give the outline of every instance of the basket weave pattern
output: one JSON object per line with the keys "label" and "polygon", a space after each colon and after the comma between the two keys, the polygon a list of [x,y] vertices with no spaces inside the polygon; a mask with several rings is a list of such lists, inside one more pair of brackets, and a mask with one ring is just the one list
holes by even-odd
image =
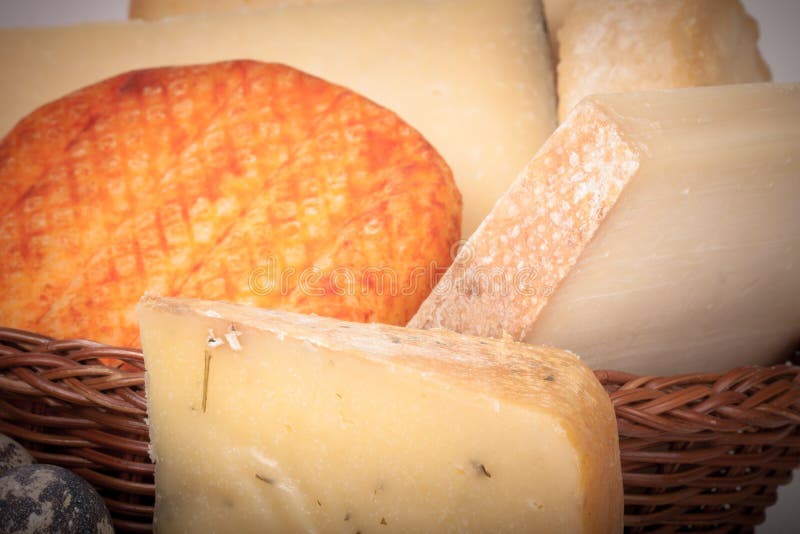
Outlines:
{"label": "basket weave pattern", "polygon": [[[670,377],[640,377],[613,371],[597,371],[615,407],[618,423],[625,494],[625,523],[627,532],[749,532],[764,519],[764,509],[775,502],[777,486],[790,482],[792,469],[800,464],[800,368],[786,365],[767,368],[737,368],[725,374],[698,374]],[[151,532],[154,497],[153,466],[149,459],[142,355],[138,350],[114,348],[88,341],[57,340],[18,330],[0,328],[0,431],[20,441],[39,462],[68,466],[95,486],[105,500],[119,532]],[[114,358],[126,362],[131,370],[115,369],[102,365],[97,358]]]}
{"label": "basket weave pattern", "polygon": [[639,377],[620,372],[598,371],[596,375],[611,397],[617,417],[625,494],[625,525],[628,532],[749,532],[765,519],[764,510],[777,500],[777,487],[790,482],[793,469],[800,464],[800,368],[788,365],[771,367],[741,367],[724,374],[697,374],[669,377]]}

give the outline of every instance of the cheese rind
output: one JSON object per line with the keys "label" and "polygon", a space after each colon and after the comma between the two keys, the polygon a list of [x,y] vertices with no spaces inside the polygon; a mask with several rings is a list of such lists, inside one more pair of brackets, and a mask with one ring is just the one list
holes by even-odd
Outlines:
{"label": "cheese rind", "polygon": [[[440,327],[498,337],[507,333],[531,343],[567,347],[595,369],[618,369],[642,375],[724,371],[738,365],[774,363],[800,340],[800,220],[797,216],[797,200],[800,196],[800,84],[748,84],[731,86],[595,96],[585,99],[547,142],[461,252],[409,325],[417,327]],[[582,192],[604,190],[579,186],[601,177],[606,172],[625,187],[614,202],[603,203],[595,210],[597,225],[579,209]],[[515,281],[517,273],[529,271],[533,285],[502,291],[476,291],[475,272],[484,272],[501,271],[501,281]],[[582,131],[599,131],[599,125],[618,136],[582,138]],[[614,154],[612,147],[622,141],[630,150]],[[588,237],[580,229],[595,228]]]}
{"label": "cheese rind", "polygon": [[[622,487],[615,419],[610,401],[594,375],[574,355],[555,349],[467,337],[447,332],[425,332],[375,324],[365,325],[213,302],[145,297],[138,307],[147,373],[148,412],[153,456],[156,462],[156,527],[158,531],[193,530],[354,532],[381,528],[390,531],[472,531],[601,532],[622,531]],[[224,340],[232,333],[241,347],[208,342],[210,336]]]}
{"label": "cheese rind", "polygon": [[398,114],[405,121],[421,133],[448,162],[464,199],[463,236],[471,234],[509,184],[515,174],[556,127],[554,74],[538,1],[502,0],[487,4],[481,0],[406,0],[390,2],[340,2],[328,5],[284,7],[243,14],[216,14],[159,21],[83,25],[60,28],[0,30],[0,103],[0,132],[5,133],[21,118],[43,104],[79,88],[126,71],[157,66],[196,64],[235,59],[249,59],[283,63],[353,90]]}
{"label": "cheese rind", "polygon": [[[461,199],[445,162],[421,136],[391,112],[350,91],[283,65],[239,61],[153,69],[123,74],[93,86],[37,110],[0,142],[0,155],[47,161],[46,172],[26,174],[0,167],[0,256],[6,259],[0,274],[0,324],[39,332],[58,338],[85,338],[123,347],[138,344],[135,305],[144,291],[227,300],[364,322],[407,323],[431,288],[412,282],[429,277],[431,265],[449,265],[451,246],[460,238]],[[83,127],[65,128],[70,135],[51,144],[49,134],[77,101],[90,102],[95,94],[112,96],[82,110],[89,118]]]}
{"label": "cheese rind", "polygon": [[411,328],[446,328],[478,336],[524,338],[540,312],[589,242],[600,224],[638,168],[639,148],[625,139],[613,118],[597,106],[587,102],[562,124],[525,168],[474,234],[461,249],[451,266],[408,324]]}
{"label": "cheese rind", "polygon": [[758,27],[738,0],[589,0],[576,3],[571,9],[568,3],[551,6],[550,16],[562,15],[557,35],[558,57],[558,99],[559,117],[562,121],[574,106],[586,95],[766,81],[771,79],[770,72],[757,47]]}

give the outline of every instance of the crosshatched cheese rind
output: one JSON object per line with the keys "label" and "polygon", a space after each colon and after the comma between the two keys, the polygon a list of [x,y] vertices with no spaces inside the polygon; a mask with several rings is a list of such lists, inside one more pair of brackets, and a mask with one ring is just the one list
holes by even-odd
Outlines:
{"label": "crosshatched cheese rind", "polygon": [[143,291],[224,299],[360,321],[406,323],[430,289],[426,282],[430,271],[450,263],[450,247],[460,236],[461,200],[448,166],[424,138],[392,112],[351,91],[286,66],[248,61],[141,70],[116,76],[48,104],[26,118],[0,144],[0,254],[5,262],[0,274],[0,324],[63,338],[80,337],[117,345],[135,345],[138,335],[134,308]]}
{"label": "crosshatched cheese rind", "polygon": [[579,2],[552,2],[548,14],[556,25],[559,62],[557,67],[559,120],[563,120],[574,106],[584,97],[595,94],[611,93],[769,81],[772,76],[757,47],[759,25],[747,13],[739,0],[586,0]]}
{"label": "crosshatched cheese rind", "polygon": [[[622,532],[622,489],[616,422],[608,396],[589,369],[570,353],[551,348],[469,337],[443,331],[420,331],[374,324],[364,325],[221,303],[145,296],[138,305],[147,374],[148,414],[156,473],[156,529],[160,532],[184,530],[364,532],[377,530],[391,532]],[[211,335],[220,337],[233,328],[238,334],[240,350],[207,342]]]}
{"label": "crosshatched cheese rind", "polygon": [[0,135],[36,107],[77,89],[127,70],[241,59],[283,63],[349,88],[398,114],[401,118],[420,132],[446,160],[464,197],[463,236],[471,234],[528,159],[557,125],[554,72],[538,0],[424,0],[364,1],[353,0],[310,6],[288,6],[245,13],[222,13],[165,19],[161,21],[89,24],[64,27],[0,30],[0,128]]}

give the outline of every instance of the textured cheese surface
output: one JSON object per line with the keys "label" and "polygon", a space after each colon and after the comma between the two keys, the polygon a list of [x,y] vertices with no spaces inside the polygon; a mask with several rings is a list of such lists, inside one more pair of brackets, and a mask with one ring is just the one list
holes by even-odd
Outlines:
{"label": "textured cheese surface", "polygon": [[[422,327],[441,326],[464,332],[498,336],[505,332],[532,343],[561,346],[578,353],[591,367],[649,374],[720,371],[739,365],[771,363],[800,340],[800,223],[797,200],[800,196],[800,84],[746,84],[734,86],[596,96],[585,99],[549,140],[461,252],[439,286],[432,292],[410,324]],[[609,172],[607,180],[625,187],[614,204],[608,194],[590,218],[581,207],[586,191],[605,191],[580,184],[598,183]],[[583,131],[601,132],[584,138]]]}
{"label": "textured cheese surface", "polygon": [[308,7],[287,7],[244,14],[219,14],[149,23],[136,22],[0,31],[0,132],[9,131],[15,122],[41,105],[78,88],[128,70],[165,65],[202,63],[233,59],[252,59],[284,63],[351,89],[388,108],[422,133],[449,163],[464,198],[463,234],[471,234],[520,169],[556,126],[552,64],[538,4],[529,0],[501,0],[490,4],[480,0],[405,0],[393,2],[346,2]]}
{"label": "textured cheese surface", "polygon": [[374,324],[364,325],[212,302],[144,297],[139,309],[147,371],[148,416],[156,468],[156,531],[297,532],[622,532],[622,488],[615,418],[608,397],[589,369],[571,354],[559,350],[470,337],[447,332],[418,331]]}
{"label": "textured cheese surface", "polygon": [[551,11],[566,10],[558,34],[558,97],[559,117],[562,121],[572,108],[585,96],[596,94],[766,81],[770,80],[770,73],[757,48],[758,25],[745,11],[739,0],[586,0],[578,3],[571,9],[566,5],[551,6]]}
{"label": "textured cheese surface", "polygon": [[480,336],[524,338],[541,310],[580,255],[638,167],[638,148],[624,139],[614,119],[590,103],[579,107],[556,131],[524,169],[474,234],[460,250],[452,265],[409,323],[412,328],[445,328]]}
{"label": "textured cheese surface", "polygon": [[241,302],[356,321],[406,324],[430,290],[428,268],[449,263],[452,245],[460,238],[461,199],[445,162],[421,136],[391,112],[346,89],[280,64],[235,61],[196,66],[149,69],[117,76],[38,109],[0,142],[0,255],[6,260],[0,274],[0,324],[39,332],[58,338],[82,337],[116,345],[135,346],[138,335],[134,306],[145,291]]}

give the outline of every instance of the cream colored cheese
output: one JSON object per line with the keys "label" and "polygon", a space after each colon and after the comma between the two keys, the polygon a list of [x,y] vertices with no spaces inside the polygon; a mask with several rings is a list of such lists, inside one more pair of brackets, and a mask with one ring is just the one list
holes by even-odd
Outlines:
{"label": "cream colored cheese", "polygon": [[415,327],[443,327],[466,333],[500,337],[506,333],[531,343],[558,346],[577,352],[590,367],[648,374],[724,371],[738,365],[772,363],[789,353],[800,337],[800,225],[797,200],[800,196],[800,84],[755,84],[595,96],[581,102],[532,160],[456,258],[452,266],[409,324]]}
{"label": "cream colored cheese", "polygon": [[[437,332],[352,323],[213,302],[145,297],[138,307],[147,374],[148,415],[156,474],[156,531],[161,532],[553,532],[622,532],[622,488],[615,417],[608,397],[591,372],[573,355],[559,350]],[[237,334],[238,350],[219,340],[233,329]]]}
{"label": "cream colored cheese", "polygon": [[593,97],[591,101],[613,115],[631,140],[642,146],[641,166],[566,279],[543,310],[526,339],[532,343],[556,344],[578,352],[592,368],[618,369],[636,373],[669,375],[690,372],[726,371],[738,365],[783,363],[800,338],[800,84],[756,84],[715,88]]}

